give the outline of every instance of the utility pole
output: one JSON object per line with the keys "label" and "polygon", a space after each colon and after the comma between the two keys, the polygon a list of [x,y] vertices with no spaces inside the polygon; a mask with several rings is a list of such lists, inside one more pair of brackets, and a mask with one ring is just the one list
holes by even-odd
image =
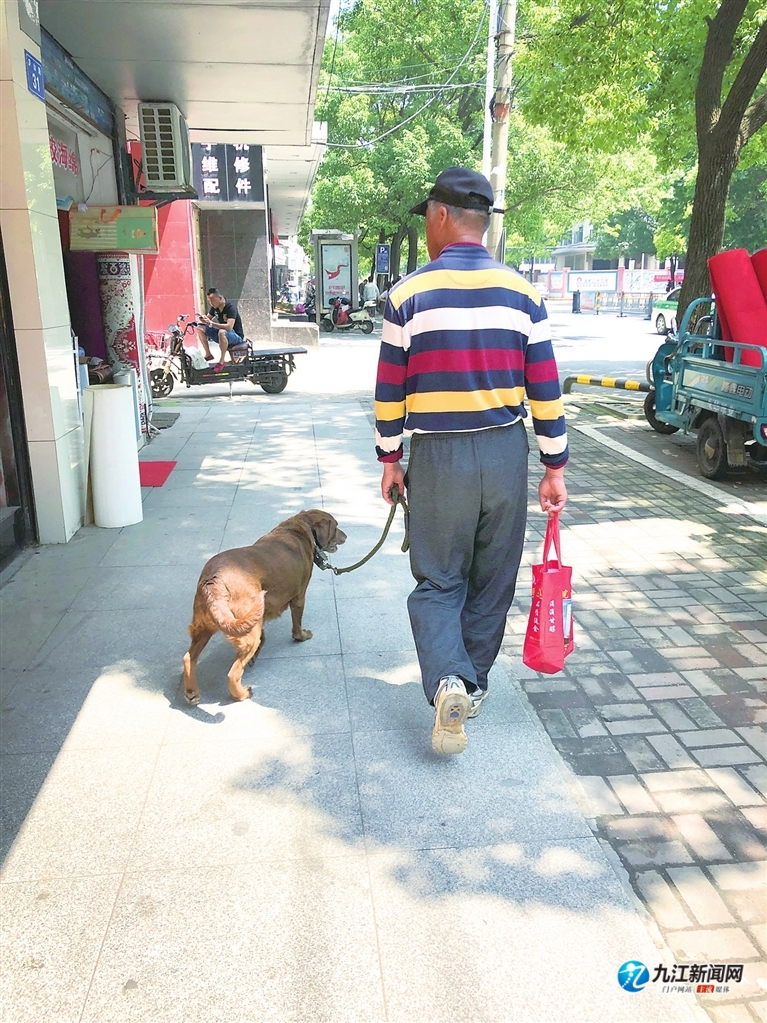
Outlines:
{"label": "utility pole", "polygon": [[[517,0],[501,0],[497,30],[497,52],[498,56],[495,93],[494,98],[490,174],[489,178],[495,197],[495,207],[505,208],[508,138],[512,75],[512,60],[514,44]],[[502,214],[492,214],[487,239],[487,247],[491,255],[504,262],[505,234]]]}
{"label": "utility pole", "polygon": [[489,179],[491,170],[492,119],[490,112],[490,106],[495,90],[496,36],[498,17],[498,0],[490,0],[488,38],[486,84],[484,110],[483,152],[482,169],[483,175]]}

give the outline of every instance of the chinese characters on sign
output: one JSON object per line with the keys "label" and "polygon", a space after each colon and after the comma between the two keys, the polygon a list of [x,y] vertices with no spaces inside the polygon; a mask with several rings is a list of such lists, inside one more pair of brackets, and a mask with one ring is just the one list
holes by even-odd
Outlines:
{"label": "chinese characters on sign", "polygon": [[260,146],[241,144],[236,145],[226,144],[210,145],[192,144],[192,157],[195,188],[201,200],[220,202],[264,202],[262,150]]}
{"label": "chinese characters on sign", "polygon": [[56,166],[68,171],[72,174],[79,175],[79,165],[76,152],[64,142],[49,135],[49,144],[51,161]]}

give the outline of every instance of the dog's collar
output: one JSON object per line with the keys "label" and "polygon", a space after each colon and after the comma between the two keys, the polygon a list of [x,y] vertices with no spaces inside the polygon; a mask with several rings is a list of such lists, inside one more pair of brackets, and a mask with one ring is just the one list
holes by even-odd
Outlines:
{"label": "dog's collar", "polygon": [[314,564],[322,570],[330,569],[334,571],[333,566],[330,564],[328,554],[315,543],[314,548],[313,560]]}

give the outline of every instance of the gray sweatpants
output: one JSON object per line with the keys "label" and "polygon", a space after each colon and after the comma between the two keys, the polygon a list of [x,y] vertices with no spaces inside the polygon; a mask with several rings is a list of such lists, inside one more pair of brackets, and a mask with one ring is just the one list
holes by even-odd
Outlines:
{"label": "gray sweatpants", "polygon": [[461,433],[413,434],[407,476],[407,490],[410,509],[410,564],[417,586],[408,598],[408,608],[427,700],[433,702],[440,678],[454,673],[474,688],[487,689],[487,675],[501,647],[507,614],[512,602],[524,542],[527,505],[527,435],[522,421],[507,427]]}

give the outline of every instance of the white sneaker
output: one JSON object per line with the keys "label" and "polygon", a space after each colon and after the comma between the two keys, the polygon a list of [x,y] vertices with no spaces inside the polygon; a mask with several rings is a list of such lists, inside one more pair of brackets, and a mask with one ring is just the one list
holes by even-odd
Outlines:
{"label": "white sneaker", "polygon": [[433,750],[438,753],[447,754],[455,754],[463,752],[468,744],[463,725],[472,707],[471,701],[461,677],[451,675],[441,679],[434,701],[435,711],[435,722],[431,741]]}
{"label": "white sneaker", "polygon": [[475,718],[479,716],[481,710],[482,704],[488,695],[488,691],[477,687],[473,692],[468,695],[471,703],[471,708],[466,718]]}

